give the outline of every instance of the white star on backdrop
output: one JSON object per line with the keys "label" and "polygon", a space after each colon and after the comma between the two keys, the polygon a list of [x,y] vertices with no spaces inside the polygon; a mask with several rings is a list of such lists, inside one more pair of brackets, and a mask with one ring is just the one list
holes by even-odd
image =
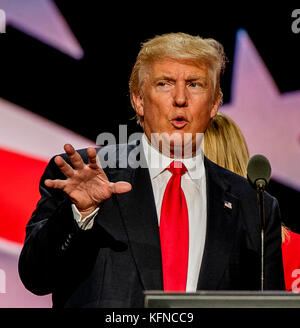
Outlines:
{"label": "white star on backdrop", "polygon": [[234,60],[231,96],[231,103],[225,104],[219,109],[232,118],[239,126],[245,137],[249,148],[250,156],[260,153],[266,156],[270,161],[272,168],[272,178],[283,184],[287,185],[300,191],[300,145],[299,141],[300,131],[300,90],[281,94],[265,65],[254,46],[245,30],[239,30],[237,34],[235,55]]}
{"label": "white star on backdrop", "polygon": [[0,0],[0,8],[4,10],[6,15],[7,24],[12,26],[33,37],[76,59],[81,59],[84,54],[83,50],[56,5],[52,0]]}

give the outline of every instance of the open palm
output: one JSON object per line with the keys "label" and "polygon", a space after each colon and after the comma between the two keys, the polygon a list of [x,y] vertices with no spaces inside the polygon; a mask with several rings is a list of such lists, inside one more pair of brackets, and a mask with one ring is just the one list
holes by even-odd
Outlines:
{"label": "open palm", "polygon": [[84,218],[95,210],[101,202],[111,197],[115,193],[124,193],[131,190],[131,185],[127,182],[119,182],[113,183],[109,181],[104,171],[98,164],[96,160],[97,156],[95,149],[91,147],[87,149],[88,160],[88,164],[85,164],[77,151],[70,144],[66,144],[64,147],[72,166],[67,163],[61,156],[57,156],[54,160],[56,164],[67,179],[63,180],[58,179],[56,180],[45,179],[45,184],[47,187],[59,189],[63,190],[70,198]]}

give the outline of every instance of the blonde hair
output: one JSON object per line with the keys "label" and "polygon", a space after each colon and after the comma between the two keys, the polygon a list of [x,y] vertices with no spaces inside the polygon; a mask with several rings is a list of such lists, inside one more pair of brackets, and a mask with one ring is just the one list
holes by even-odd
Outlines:
{"label": "blonde hair", "polygon": [[204,137],[204,153],[208,158],[217,164],[242,176],[247,178],[247,166],[249,159],[249,151],[244,137],[240,129],[230,117],[220,112],[217,113],[217,114],[207,127]]}
{"label": "blonde hair", "polygon": [[[244,137],[240,129],[232,119],[226,115],[220,112],[218,112],[207,128],[204,137],[204,153],[207,158],[219,165],[229,170],[246,178],[247,176],[247,166],[249,159],[249,151]],[[282,242],[289,241],[290,237],[289,229],[283,224],[281,224],[281,234]]]}
{"label": "blonde hair", "polygon": [[281,228],[282,242],[285,242],[286,240],[289,241],[290,239],[290,229],[288,228],[282,223]]}
{"label": "blonde hair", "polygon": [[[221,105],[223,96],[220,86],[220,77],[221,73],[225,67],[226,60],[223,47],[220,43],[213,39],[209,38],[204,38],[183,33],[169,33],[167,34],[159,35],[143,43],[139,52],[131,74],[129,83],[130,97],[132,106],[136,111],[133,99],[133,95],[138,93],[140,91],[148,69],[155,61],[167,58],[192,61],[196,65],[204,66],[207,68],[212,92],[211,97],[213,103],[219,100]],[[137,119],[140,124],[141,122],[141,118],[137,115]]]}

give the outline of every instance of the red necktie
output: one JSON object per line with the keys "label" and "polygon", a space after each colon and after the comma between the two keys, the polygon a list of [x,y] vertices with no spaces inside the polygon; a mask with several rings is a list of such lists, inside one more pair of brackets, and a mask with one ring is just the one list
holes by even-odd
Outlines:
{"label": "red necktie", "polygon": [[181,187],[181,177],[187,170],[183,163],[173,161],[168,169],[172,174],[172,175],[166,187],[162,203],[160,222],[160,234],[163,272],[163,282],[165,291],[185,291],[186,287],[188,262],[189,240],[189,230],[188,213],[186,201],[184,193]]}

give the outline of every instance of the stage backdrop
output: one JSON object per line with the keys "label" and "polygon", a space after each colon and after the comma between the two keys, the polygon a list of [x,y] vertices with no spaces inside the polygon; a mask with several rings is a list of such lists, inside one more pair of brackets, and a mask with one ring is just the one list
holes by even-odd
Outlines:
{"label": "stage backdrop", "polygon": [[272,178],[268,191],[278,198],[284,223],[294,230],[300,232],[300,217],[298,207],[300,195],[300,68],[298,63],[300,52],[300,25],[297,8],[272,5],[267,9],[245,6],[205,7],[201,4],[194,3],[183,8],[165,7],[152,1],[145,9],[126,4],[103,7],[95,4],[48,0],[0,0],[0,18],[5,24],[5,33],[0,34],[0,242],[0,307],[51,307],[51,295],[41,297],[33,295],[24,288],[19,278],[17,267],[18,258],[25,236],[25,227],[39,198],[38,186],[41,175],[51,157],[62,152],[64,143],[71,143],[77,148],[93,146],[99,134],[105,132],[114,134],[118,142],[120,125],[126,125],[128,136],[135,131],[141,131],[133,118],[134,113],[130,105],[128,90],[128,79],[141,42],[158,34],[170,32],[184,32],[205,37],[212,37],[223,43],[228,60],[221,84],[224,95],[224,104],[220,110],[232,117],[239,125],[246,138],[251,155],[259,153],[268,157],[272,166]]}

